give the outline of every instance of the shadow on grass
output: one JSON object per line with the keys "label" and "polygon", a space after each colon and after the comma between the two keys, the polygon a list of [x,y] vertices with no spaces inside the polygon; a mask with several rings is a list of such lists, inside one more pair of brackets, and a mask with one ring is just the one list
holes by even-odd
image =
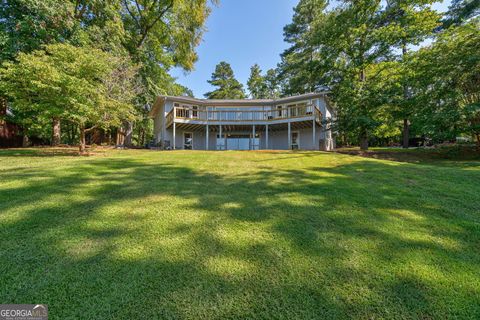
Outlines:
{"label": "shadow on grass", "polygon": [[[178,164],[117,159],[97,159],[89,163],[80,163],[66,171],[38,169],[33,172],[13,172],[2,174],[3,181],[25,180],[18,187],[0,190],[0,243],[0,299],[6,303],[47,303],[52,318],[287,318],[405,318],[480,317],[479,286],[480,245],[478,184],[480,173],[451,171],[437,173],[414,165],[392,166],[381,162],[361,161],[334,167],[315,166],[298,169],[264,168],[237,175],[212,174]],[[430,183],[418,178],[435,174]],[[457,181],[463,181],[462,188],[457,188]]]}
{"label": "shadow on grass", "polygon": [[105,150],[102,148],[86,148],[86,154],[83,155],[79,154],[79,151],[78,147],[35,147],[33,148],[20,148],[0,149],[1,153],[1,157],[43,157],[41,158],[50,157],[76,157],[94,155],[99,155],[104,154]]}
{"label": "shadow on grass", "polygon": [[456,146],[452,146],[433,148],[414,148],[410,149],[392,148],[376,148],[364,151],[354,148],[341,148],[336,150],[337,153],[377,159],[420,164],[438,165],[445,166],[479,167],[480,167],[480,152],[476,146],[466,146],[458,145]]}

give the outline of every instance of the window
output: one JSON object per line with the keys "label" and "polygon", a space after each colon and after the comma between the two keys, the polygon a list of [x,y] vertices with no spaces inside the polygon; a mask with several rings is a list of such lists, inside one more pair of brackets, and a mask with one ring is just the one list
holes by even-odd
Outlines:
{"label": "window", "polygon": [[307,104],[305,103],[299,103],[301,104],[297,104],[298,113],[299,116],[303,116],[307,114]]}
{"label": "window", "polygon": [[190,118],[190,109],[188,105],[182,105],[182,109],[183,117],[186,118]]}
{"label": "window", "polygon": [[277,114],[280,119],[282,116],[282,106],[277,106],[277,111],[278,113]]}
{"label": "window", "polygon": [[193,148],[193,133],[189,132],[184,132],[184,149],[188,150],[192,150]]}
{"label": "window", "polygon": [[289,111],[290,115],[290,117],[296,117],[298,114],[297,110],[296,105],[288,105],[288,107],[287,107]]}
{"label": "window", "polygon": [[290,146],[292,150],[300,149],[299,148],[299,132],[297,131],[292,131],[291,134],[291,146]]}

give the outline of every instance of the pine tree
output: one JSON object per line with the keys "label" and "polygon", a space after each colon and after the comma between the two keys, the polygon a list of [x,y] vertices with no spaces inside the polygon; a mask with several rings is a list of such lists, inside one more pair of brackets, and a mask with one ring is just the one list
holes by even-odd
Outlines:
{"label": "pine tree", "polygon": [[243,89],[243,85],[237,80],[236,81],[232,68],[227,62],[223,61],[216,65],[215,71],[212,73],[211,80],[206,81],[210,84],[217,87],[214,91],[208,92],[205,95],[206,98],[211,99],[241,99],[245,98],[245,93]]}
{"label": "pine tree", "polygon": [[259,65],[258,64],[254,64],[251,68],[250,76],[247,82],[247,86],[250,93],[251,98],[255,99],[259,99],[267,97],[266,96],[264,78],[262,75],[262,71]]}
{"label": "pine tree", "polygon": [[443,27],[447,28],[452,25],[460,25],[466,21],[472,18],[476,17],[480,15],[480,0],[452,0],[451,4],[445,18],[443,22]]}
{"label": "pine tree", "polygon": [[322,86],[322,74],[319,70],[323,61],[317,51],[318,47],[313,42],[314,31],[316,26],[322,19],[328,2],[324,0],[301,0],[295,8],[292,22],[284,27],[284,38],[285,42],[290,43],[291,47],[285,50],[281,55],[282,60],[279,66],[278,75],[285,83],[285,87],[282,93],[285,95],[289,95],[315,91],[318,88]]}

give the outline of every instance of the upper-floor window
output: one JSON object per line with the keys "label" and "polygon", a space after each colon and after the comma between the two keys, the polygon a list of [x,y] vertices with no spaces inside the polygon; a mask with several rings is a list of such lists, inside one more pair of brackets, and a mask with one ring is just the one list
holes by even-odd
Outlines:
{"label": "upper-floor window", "polygon": [[293,105],[288,105],[287,108],[289,112],[290,117],[294,117],[298,116],[298,111],[296,107],[296,105],[292,104]]}

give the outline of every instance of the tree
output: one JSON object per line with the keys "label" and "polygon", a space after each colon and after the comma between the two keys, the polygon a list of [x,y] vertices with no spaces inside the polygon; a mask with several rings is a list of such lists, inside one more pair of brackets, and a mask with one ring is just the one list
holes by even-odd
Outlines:
{"label": "tree", "polygon": [[[148,123],[148,112],[144,112],[154,103],[156,96],[163,94],[178,95],[182,93],[182,87],[175,84],[175,79],[168,74],[169,70],[175,66],[180,67],[187,71],[192,70],[194,64],[198,58],[194,48],[199,44],[203,34],[205,21],[210,13],[209,0],[121,0],[122,6],[122,19],[125,30],[124,46],[133,61],[141,65],[141,69],[139,74],[143,88],[142,94],[136,99],[135,104],[141,117],[137,124],[142,125]],[[126,145],[130,144],[133,125],[130,121],[122,129],[126,139]],[[216,3],[218,1],[214,0],[210,2]]]}
{"label": "tree", "polygon": [[457,26],[462,24],[472,18],[477,17],[480,13],[480,0],[452,0],[451,4],[448,11],[445,16],[443,20],[443,28],[447,28],[453,25]]}
{"label": "tree", "polygon": [[273,69],[269,69],[264,77],[264,85],[266,93],[265,96],[267,98],[274,99],[279,97],[280,95],[279,82],[277,72],[277,70]]}
{"label": "tree", "polygon": [[[137,84],[141,84],[142,94],[138,95],[134,102],[137,108],[138,124],[148,123],[145,110],[150,106],[158,94],[177,94],[184,91],[168,73],[174,65],[190,71],[197,58],[195,50],[203,34],[205,21],[211,11],[207,0],[86,0],[17,0],[15,1],[0,1],[0,61],[12,61],[19,52],[29,53],[33,50],[38,50],[42,45],[62,42],[81,47],[92,47],[112,53],[117,56],[126,56],[140,67]],[[129,122],[125,125],[130,129],[134,126]]]}
{"label": "tree", "polygon": [[295,8],[292,22],[284,27],[284,41],[292,45],[281,54],[282,62],[279,64],[278,77],[284,81],[283,95],[289,95],[315,91],[321,87],[324,81],[321,77],[325,74],[320,71],[323,63],[322,57],[318,53],[318,43],[314,43],[314,34],[325,15],[325,10],[327,6],[327,1],[323,0],[301,0]]}
{"label": "tree", "polygon": [[[59,41],[66,38],[72,27],[71,20],[67,13],[69,9],[69,3],[65,2],[50,0],[43,1],[25,0],[19,0],[17,1],[0,1],[0,64],[4,61],[13,61],[16,56],[19,52],[30,52],[37,49],[42,45]],[[60,124],[57,118],[52,119],[52,145],[58,144],[60,139]],[[29,123],[19,116],[14,117],[24,124]],[[5,97],[0,97],[0,100],[5,100]]]}
{"label": "tree", "polygon": [[474,19],[469,22],[459,26],[447,29],[441,33],[433,44],[412,54],[410,60],[410,69],[415,70],[414,77],[415,102],[421,107],[417,116],[418,127],[421,132],[439,141],[454,139],[460,134],[465,133],[474,136],[480,150],[480,31],[480,20]]}
{"label": "tree", "polygon": [[206,81],[217,88],[213,91],[205,93],[205,98],[212,99],[241,99],[245,98],[245,94],[243,89],[243,85],[237,80],[236,81],[231,65],[223,61],[216,65],[215,71],[212,74],[211,80]]}
{"label": "tree", "polygon": [[358,1],[344,0],[340,6],[331,12],[316,35],[316,40],[321,55],[331,65],[329,85],[332,89],[333,97],[339,111],[339,123],[345,131],[355,132],[358,136],[359,145],[362,150],[368,149],[369,141],[369,136],[381,123],[378,119],[378,115],[381,104],[377,100],[371,89],[372,83],[368,73],[379,60],[387,55],[390,47],[389,41],[391,34],[388,26],[381,25],[381,2],[374,0],[364,0]]}
{"label": "tree", "polygon": [[[401,60],[404,61],[408,51],[408,47],[412,45],[417,45],[428,36],[433,34],[434,30],[439,24],[440,16],[430,6],[438,0],[411,0],[407,1],[401,0],[389,0],[383,14],[384,23],[390,28],[389,33],[391,40],[393,49],[401,49]],[[398,99],[398,104],[395,111],[398,117],[403,120],[403,128],[402,132],[403,140],[402,144],[404,148],[409,148],[409,127],[410,119],[415,108],[410,101],[408,78],[404,78],[399,80],[403,83],[403,99]]]}
{"label": "tree", "polygon": [[250,76],[247,82],[247,86],[250,93],[251,98],[256,99],[261,99],[266,97],[264,78],[262,75],[262,71],[259,65],[258,64],[254,64],[251,68]]}
{"label": "tree", "polygon": [[79,48],[66,44],[47,45],[44,50],[36,50],[29,54],[19,53],[16,63],[6,62],[0,72],[1,85],[0,90],[13,100],[13,110],[33,113],[41,118],[56,118],[76,124],[80,130],[79,149],[80,153],[85,153],[85,133],[97,127],[106,127],[118,125],[125,120],[132,119],[134,110],[131,102],[135,93],[133,85],[136,74],[136,68],[131,65],[129,61],[94,48]]}

